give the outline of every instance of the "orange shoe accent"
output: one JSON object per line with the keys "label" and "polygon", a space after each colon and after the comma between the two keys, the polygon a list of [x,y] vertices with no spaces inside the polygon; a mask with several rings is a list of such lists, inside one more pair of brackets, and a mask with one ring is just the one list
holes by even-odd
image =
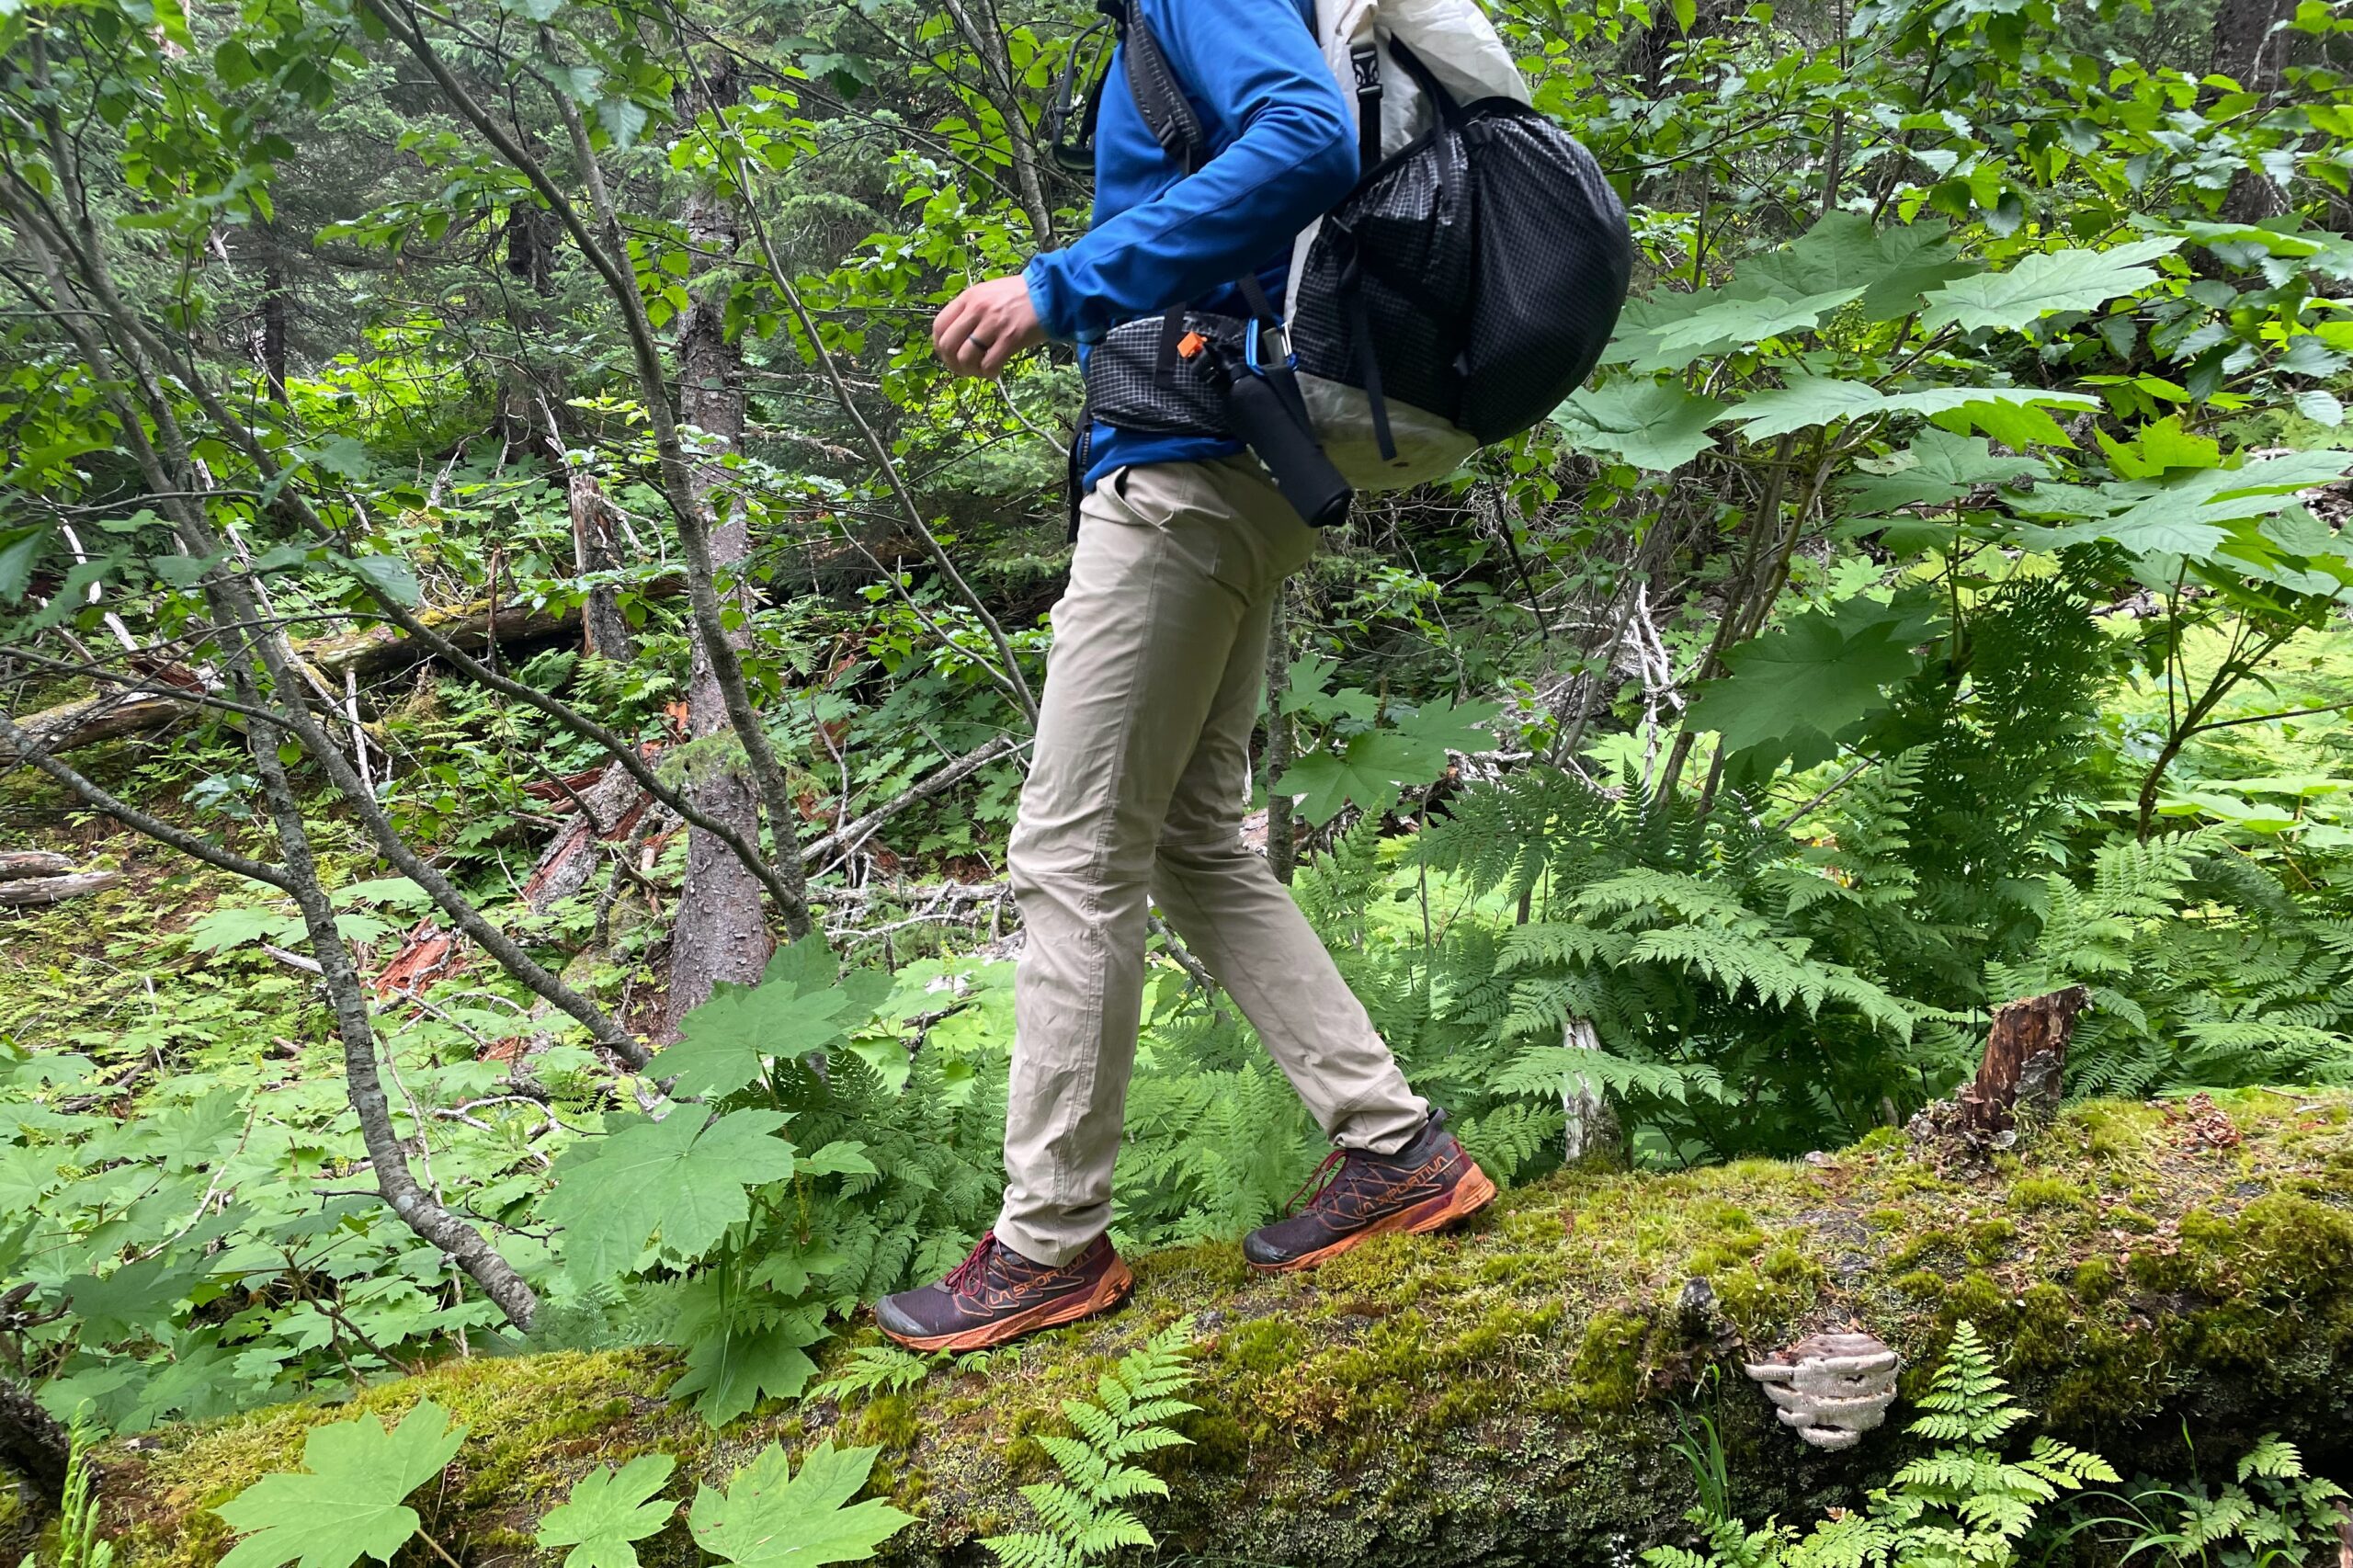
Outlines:
{"label": "orange shoe accent", "polygon": [[1491,1179],[1474,1164],[1450,1191],[1392,1213],[1328,1246],[1285,1262],[1274,1264],[1249,1263],[1256,1272],[1270,1274],[1309,1269],[1379,1235],[1396,1233],[1417,1235],[1439,1231],[1465,1221],[1493,1202],[1498,1192]]}
{"label": "orange shoe accent", "polygon": [[883,1335],[904,1347],[926,1352],[942,1351],[960,1353],[995,1348],[1026,1335],[1113,1312],[1125,1305],[1133,1291],[1133,1276],[1124,1262],[1115,1259],[1090,1293],[1049,1301],[994,1323],[944,1335],[902,1337],[884,1327]]}

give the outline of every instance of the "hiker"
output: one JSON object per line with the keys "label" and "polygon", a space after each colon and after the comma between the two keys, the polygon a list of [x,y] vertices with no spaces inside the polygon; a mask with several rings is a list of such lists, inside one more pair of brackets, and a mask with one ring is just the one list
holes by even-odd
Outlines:
{"label": "hiker", "polygon": [[[1284,580],[1313,555],[1318,536],[1238,441],[1096,425],[1088,432],[1070,583],[1058,605],[1034,751],[1007,856],[1027,938],[1018,971],[1001,1215],[964,1263],[938,1283],[882,1299],[876,1318],[892,1340],[922,1350],[985,1348],[1122,1305],[1133,1282],[1109,1241],[1112,1177],[1139,1030],[1150,901],[1243,1009],[1335,1147],[1296,1212],[1245,1237],[1245,1257],[1262,1271],[1310,1267],[1381,1233],[1428,1233],[1478,1211],[1496,1190],[1404,1076],[1313,929],[1241,832],[1272,608]],[[1355,186],[1360,157],[1349,108],[1313,36],[1313,0],[1137,0],[1209,139],[1211,156],[1191,174],[1149,131],[1118,59],[1110,62],[1097,123],[1093,228],[1067,248],[1037,256],[1022,274],[973,284],[940,311],[932,329],[937,356],[956,373],[994,378],[1013,356],[1049,339],[1091,345],[1117,325],[1182,307],[1246,317],[1245,274],[1279,302],[1294,236]]]}

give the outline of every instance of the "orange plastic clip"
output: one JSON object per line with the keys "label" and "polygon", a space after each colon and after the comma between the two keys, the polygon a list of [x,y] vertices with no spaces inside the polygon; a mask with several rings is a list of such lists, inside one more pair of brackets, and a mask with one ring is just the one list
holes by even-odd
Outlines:
{"label": "orange plastic clip", "polygon": [[1179,341],[1176,351],[1178,357],[1188,360],[1198,356],[1208,345],[1208,340],[1199,332],[1188,331]]}

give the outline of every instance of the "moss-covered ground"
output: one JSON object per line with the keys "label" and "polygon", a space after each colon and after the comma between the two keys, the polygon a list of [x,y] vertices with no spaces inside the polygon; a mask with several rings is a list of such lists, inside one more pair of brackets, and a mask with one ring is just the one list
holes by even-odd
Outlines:
{"label": "moss-covered ground", "polygon": [[[908,1393],[765,1408],[717,1435],[661,1398],[672,1366],[650,1350],[459,1361],[366,1392],[358,1403],[390,1415],[430,1396],[471,1429],[442,1484],[415,1500],[436,1538],[468,1562],[529,1562],[535,1521],[589,1467],[657,1449],[681,1460],[673,1495],[722,1477],[762,1444],[836,1438],[881,1445],[874,1485],[921,1519],[884,1551],[887,1562],[979,1562],[975,1536],[1028,1521],[1015,1488],[1046,1469],[1036,1434],[1057,1429],[1057,1406],[1154,1327],[1191,1313],[1199,1332],[1194,1445],[1162,1456],[1174,1495],[1144,1509],[1167,1554],[1291,1564],[1598,1563],[1675,1535],[1692,1484],[1672,1444],[1695,1413],[1720,1428],[1743,1510],[1805,1518],[1883,1475],[1905,1449],[1904,1412],[1852,1455],[1818,1455],[1775,1424],[1736,1360],[1829,1325],[1869,1328],[1902,1351],[1913,1392],[1964,1316],[2004,1349],[2013,1382],[2051,1429],[2131,1466],[2185,1473],[2184,1418],[2207,1461],[2274,1427],[2302,1442],[2315,1468],[2344,1480],[2353,1469],[2353,1102],[2263,1090],[2222,1098],[2223,1119],[2159,1106],[2086,1104],[1990,1170],[1920,1151],[1893,1131],[1804,1164],[1748,1163],[1678,1175],[1567,1175],[1510,1193],[1461,1236],[1376,1242],[1306,1277],[1258,1278],[1226,1244],[1141,1257],[1135,1303],[1120,1317],[1050,1335],[983,1373],[939,1372]],[[157,1437],[114,1455],[107,1500],[125,1568],[211,1563],[228,1540],[209,1506],[299,1457],[304,1429],[345,1412],[291,1405]],[[644,1550],[650,1563],[694,1560],[681,1520]],[[1683,1311],[1688,1282],[1706,1279],[1718,1305]]]}

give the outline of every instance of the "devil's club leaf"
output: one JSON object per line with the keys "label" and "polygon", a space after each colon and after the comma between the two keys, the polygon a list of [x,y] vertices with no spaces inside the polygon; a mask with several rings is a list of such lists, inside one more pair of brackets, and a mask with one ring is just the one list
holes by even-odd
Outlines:
{"label": "devil's club leaf", "polygon": [[686,1372],[668,1391],[673,1399],[693,1397],[696,1409],[713,1428],[722,1426],[751,1409],[761,1396],[788,1399],[799,1396],[817,1369],[805,1348],[828,1336],[823,1328],[794,1314],[777,1324],[757,1327],[715,1323],[696,1337],[686,1352]]}
{"label": "devil's club leaf", "polygon": [[648,1454],[635,1459],[618,1472],[602,1467],[579,1478],[565,1503],[552,1509],[540,1522],[536,1541],[543,1550],[570,1545],[562,1568],[637,1568],[638,1559],[631,1543],[660,1531],[677,1506],[669,1500],[654,1500],[675,1468],[675,1460],[665,1454]]}
{"label": "devil's club leaf", "polygon": [[2143,497],[2105,517],[2051,528],[2027,528],[2023,533],[2037,549],[2048,550],[2105,539],[2139,556],[2171,553],[2200,561],[2211,555],[2230,534],[2232,524],[2276,514],[2293,504],[2296,493],[2336,480],[2353,464],[2353,453],[2312,450],[2255,460],[2236,469],[2203,469],[2163,484],[2144,483],[2137,488]]}
{"label": "devil's club leaf", "polygon": [[1561,405],[1554,416],[1579,449],[1614,454],[1640,468],[1664,472],[1678,468],[1713,443],[1708,429],[1726,406],[1712,399],[1694,395],[1674,381],[1621,381],[1574,395]]}
{"label": "devil's club leaf", "polygon": [[2032,457],[1994,455],[1987,441],[1931,429],[1923,431],[1906,450],[1886,463],[1864,465],[1881,470],[1851,480],[1844,489],[1855,511],[1880,515],[1908,506],[1947,507],[1985,486],[2000,486],[2047,474],[2046,465]]}
{"label": "devil's club leaf", "polygon": [[815,932],[775,953],[756,987],[720,983],[710,1000],[689,1012],[682,1022],[680,1040],[659,1054],[652,1068],[658,1076],[675,1077],[674,1093],[705,1096],[729,1093],[748,1084],[759,1074],[762,1060],[830,1049],[842,1040],[845,1024],[871,1014],[889,981],[879,971],[857,970],[841,976],[837,960]]}
{"label": "devil's club leaf", "polygon": [[1495,703],[1449,704],[1429,704],[1391,728],[1350,736],[1344,746],[1314,753],[1295,761],[1275,783],[1276,790],[1298,797],[1300,812],[1317,824],[1328,821],[1348,803],[1369,812],[1384,812],[1398,800],[1402,789],[1433,782],[1446,768],[1448,751],[1470,751],[1492,745],[1494,736],[1482,727],[1501,710]]}
{"label": "devil's club leaf", "polygon": [[1834,756],[1833,737],[1881,706],[1881,689],[1912,675],[1922,662],[1911,646],[1927,629],[1917,611],[1909,606],[1881,606],[1866,599],[1842,602],[1836,615],[1813,609],[1725,655],[1733,674],[1703,688],[1689,712],[1693,727],[1720,733],[1727,754],[1748,754],[1760,766],[1789,756],[1802,767]]}
{"label": "devil's club leaf", "polygon": [[2157,272],[2147,264],[2178,248],[2181,239],[2169,236],[2143,240],[2102,251],[2071,249],[2026,256],[2008,271],[1956,279],[1927,296],[1922,326],[1932,331],[1949,323],[1969,331],[1988,327],[2023,330],[2044,315],[2063,310],[2091,310],[2115,297],[2138,290],[2156,279]]}
{"label": "devil's club leaf", "polygon": [[448,1426],[447,1412],[428,1401],[418,1404],[389,1433],[374,1415],[312,1429],[304,1444],[304,1471],[268,1474],[214,1510],[244,1538],[222,1561],[222,1568],[274,1568],[298,1562],[301,1568],[347,1568],[364,1554],[386,1562],[420,1528],[419,1516],[403,1502],[413,1490],[438,1474],[457,1451],[467,1428]]}
{"label": "devil's club leaf", "polygon": [[[1904,392],[1884,392],[1864,382],[1801,375],[1784,388],[1758,392],[1731,410],[1730,417],[1743,422],[1747,438],[1759,439],[1858,415],[1907,414],[1938,416],[1966,415],[1971,424],[2000,423],[2004,415],[2028,406],[2051,406],[2086,411],[2097,410],[2097,400],[2087,395],[2028,388],[1940,387]],[[2059,444],[2065,439],[2046,416],[2039,416],[2025,433]],[[1996,436],[2021,433],[2004,424]]]}
{"label": "devil's club leaf", "polygon": [[789,1119],[781,1112],[738,1109],[704,1128],[695,1107],[679,1107],[662,1122],[639,1121],[600,1139],[584,1140],[558,1158],[555,1187],[539,1207],[541,1216],[563,1227],[565,1264],[576,1278],[604,1279],[623,1273],[656,1236],[670,1252],[687,1259],[699,1256],[749,1213],[746,1188],[792,1175],[794,1145],[774,1135]]}
{"label": "devil's club leaf", "polygon": [[913,1522],[912,1517],[877,1499],[843,1506],[866,1483],[879,1449],[827,1447],[813,1449],[796,1475],[781,1445],[771,1443],[748,1465],[735,1473],[723,1494],[708,1487],[699,1488],[689,1515],[691,1535],[707,1552],[746,1568],[820,1568],[824,1564],[868,1560],[880,1544]]}

